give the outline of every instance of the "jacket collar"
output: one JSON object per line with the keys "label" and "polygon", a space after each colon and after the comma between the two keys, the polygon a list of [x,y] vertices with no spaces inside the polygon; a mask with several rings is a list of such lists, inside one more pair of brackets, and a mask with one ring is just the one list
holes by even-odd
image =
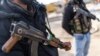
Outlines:
{"label": "jacket collar", "polygon": [[26,10],[24,9],[20,6],[16,4],[11,2],[11,0],[6,0],[5,2],[8,7],[11,8],[12,11],[16,13],[20,13],[21,15],[25,15],[29,16],[31,14]]}

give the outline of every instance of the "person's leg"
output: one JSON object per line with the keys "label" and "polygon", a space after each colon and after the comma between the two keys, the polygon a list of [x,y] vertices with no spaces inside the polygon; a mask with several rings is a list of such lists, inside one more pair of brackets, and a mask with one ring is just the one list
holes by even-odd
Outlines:
{"label": "person's leg", "polygon": [[84,44],[84,35],[80,34],[81,35],[78,34],[74,34],[74,35],[76,42],[76,56],[83,56],[83,52]]}
{"label": "person's leg", "polygon": [[90,33],[87,33],[85,36],[86,40],[85,38],[86,41],[84,49],[84,56],[87,56],[90,44]]}

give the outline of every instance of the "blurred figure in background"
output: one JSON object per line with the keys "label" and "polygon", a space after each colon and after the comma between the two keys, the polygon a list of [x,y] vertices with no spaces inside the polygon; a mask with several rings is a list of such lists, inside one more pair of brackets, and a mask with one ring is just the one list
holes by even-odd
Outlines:
{"label": "blurred figure in background", "polygon": [[80,8],[88,13],[90,13],[86,7],[86,6],[83,0],[71,0],[68,2],[69,3],[65,5],[65,7],[63,15],[63,19],[62,26],[65,30],[67,32],[71,35],[75,37],[76,43],[76,56],[87,56],[89,48],[90,42],[90,35],[91,23],[91,19],[93,19],[86,16],[85,15],[85,19],[83,14],[79,14],[79,16],[77,17],[75,17],[77,13],[77,9]]}

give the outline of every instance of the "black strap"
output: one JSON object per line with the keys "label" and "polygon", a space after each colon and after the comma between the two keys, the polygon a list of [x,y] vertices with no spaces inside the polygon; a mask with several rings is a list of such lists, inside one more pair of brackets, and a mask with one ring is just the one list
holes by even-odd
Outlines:
{"label": "black strap", "polygon": [[45,26],[48,31],[52,36],[52,37],[56,37],[55,36],[49,28],[45,25]]}
{"label": "black strap", "polygon": [[49,21],[47,14],[46,15],[47,22],[49,27],[48,28],[46,24],[45,26],[47,30],[52,36],[53,37],[54,37],[56,36],[52,33]]}

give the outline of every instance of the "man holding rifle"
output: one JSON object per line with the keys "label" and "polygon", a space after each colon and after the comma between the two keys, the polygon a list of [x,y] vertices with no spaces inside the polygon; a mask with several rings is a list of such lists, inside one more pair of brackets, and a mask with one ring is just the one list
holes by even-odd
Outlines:
{"label": "man holding rifle", "polygon": [[[55,37],[53,40],[49,41],[49,44],[47,45],[42,44],[45,43],[45,40],[40,41],[40,42],[36,40],[40,39],[40,40],[43,39],[47,39],[47,35],[48,35],[46,31],[46,27],[47,28],[45,24],[46,10],[44,6],[44,5],[38,3],[37,1],[33,0],[2,0],[0,4],[0,56],[58,56],[58,53],[57,48],[59,44],[59,43],[64,44],[65,44],[67,45],[64,46],[63,44],[64,48],[65,47],[66,47],[67,46],[68,48],[68,49],[66,48],[66,50],[70,50],[70,45],[68,45],[66,44],[66,43],[62,43],[59,39],[58,41]],[[28,36],[27,36],[23,34],[21,35],[22,34],[18,34],[18,33],[22,33],[22,31],[20,31],[24,29],[20,29],[19,28],[17,33],[14,33],[17,32],[12,30],[17,30],[14,27],[16,24],[13,23],[21,22],[19,21],[21,21],[25,22],[27,27],[23,30],[25,30],[25,32],[27,31],[29,32],[24,34],[27,34]],[[35,30],[32,32],[31,30],[33,29],[35,28],[42,32],[41,34],[43,34],[43,38],[38,38],[35,40],[30,40],[29,38],[32,37],[35,39],[36,38],[32,36],[36,35],[35,34],[31,36],[30,35],[31,34],[32,34]],[[22,22],[22,28],[24,28],[25,25]],[[32,27],[32,29],[31,29],[30,24]],[[57,45],[54,44],[58,43]],[[15,25],[13,26],[11,25]],[[20,25],[19,27],[21,27]],[[29,33],[30,33],[29,35],[28,34]]]}
{"label": "man holding rifle", "polygon": [[70,1],[65,7],[63,15],[63,21],[62,25],[63,27],[66,31],[67,32],[71,35],[75,37],[76,49],[76,55],[74,56],[87,56],[88,54],[89,47],[90,43],[90,35],[91,23],[91,19],[95,19],[93,20],[97,19],[98,20],[95,15],[91,14],[87,8],[86,7],[85,3],[83,2],[86,0],[70,0]]}

